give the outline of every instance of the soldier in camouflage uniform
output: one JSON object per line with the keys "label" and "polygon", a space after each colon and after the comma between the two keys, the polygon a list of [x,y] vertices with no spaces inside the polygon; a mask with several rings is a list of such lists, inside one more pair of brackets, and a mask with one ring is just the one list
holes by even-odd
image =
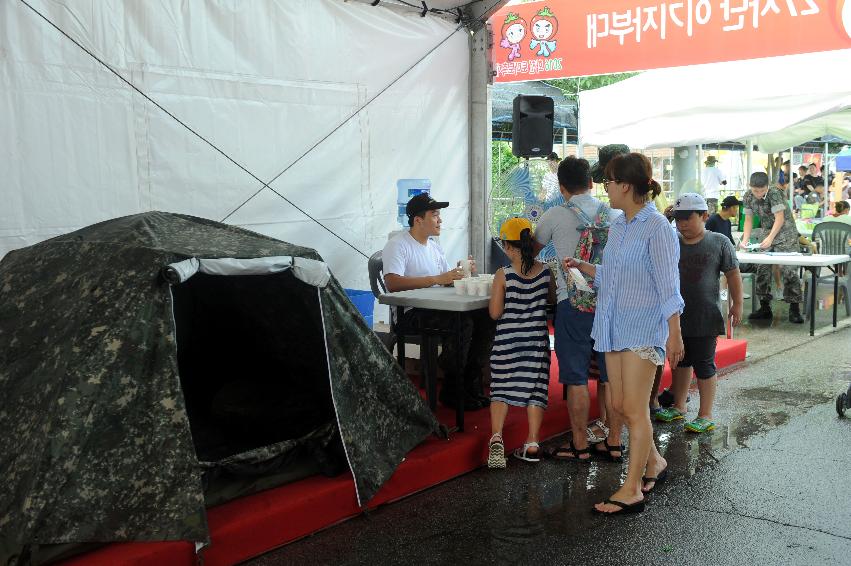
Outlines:
{"label": "soldier in camouflage uniform", "polygon": [[[773,251],[784,252],[799,251],[799,236],[791,210],[782,192],[774,187],[769,187],[768,175],[758,172],[752,174],[749,182],[750,188],[743,197],[743,205],[745,216],[744,231],[740,246],[745,248],[749,242],[752,230],[754,216],[759,217],[764,237],[760,245],[761,251]],[[796,266],[781,266],[781,273],[784,299],[789,305],[789,321],[795,323],[804,323],[799,310],[802,299],[801,285]],[[773,315],[771,309],[771,265],[750,265],[748,271],[756,272],[756,292],[760,299],[761,308],[749,316],[749,320],[771,319]]]}

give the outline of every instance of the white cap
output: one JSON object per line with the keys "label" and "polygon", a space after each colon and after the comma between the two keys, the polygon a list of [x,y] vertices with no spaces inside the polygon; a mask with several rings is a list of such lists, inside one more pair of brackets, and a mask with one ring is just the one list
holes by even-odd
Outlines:
{"label": "white cap", "polygon": [[673,209],[674,212],[681,211],[708,211],[708,207],[704,197],[697,193],[682,193],[676,200]]}

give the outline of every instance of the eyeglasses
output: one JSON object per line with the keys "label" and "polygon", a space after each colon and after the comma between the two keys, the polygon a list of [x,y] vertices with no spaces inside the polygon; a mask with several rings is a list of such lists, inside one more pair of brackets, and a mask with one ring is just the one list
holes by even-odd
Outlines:
{"label": "eyeglasses", "polygon": [[609,189],[609,185],[613,183],[617,183],[621,182],[616,180],[610,179],[605,179],[603,183],[604,189],[607,193]]}

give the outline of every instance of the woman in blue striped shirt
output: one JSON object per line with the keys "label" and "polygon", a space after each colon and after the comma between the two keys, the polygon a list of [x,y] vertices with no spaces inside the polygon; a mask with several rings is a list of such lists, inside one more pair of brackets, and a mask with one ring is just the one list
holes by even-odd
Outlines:
{"label": "woman in blue striped shirt", "polygon": [[[650,161],[641,154],[631,153],[614,157],[605,168],[605,186],[612,207],[624,211],[612,224],[601,264],[597,266],[571,258],[565,258],[565,268],[576,267],[593,278],[598,293],[597,308],[592,333],[596,350],[605,352],[613,409],[623,415],[629,432],[630,454],[627,476],[621,488],[603,502],[595,505],[596,512],[608,514],[641,512],[645,506],[644,495],[667,476],[667,463],[655,447],[648,406],[656,366],[664,364],[665,356],[675,368],[684,353],[679,321],[684,305],[679,288],[679,243],[672,227],[656,209],[652,201],[662,189],[653,179]],[[620,452],[622,447],[605,444],[606,452]]]}

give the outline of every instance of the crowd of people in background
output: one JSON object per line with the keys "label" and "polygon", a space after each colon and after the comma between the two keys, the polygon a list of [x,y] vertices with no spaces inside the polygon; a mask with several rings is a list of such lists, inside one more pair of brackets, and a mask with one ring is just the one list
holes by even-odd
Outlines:
{"label": "crowd of people in background", "polygon": [[[786,161],[774,186],[765,172],[751,173],[743,198],[720,194],[727,181],[714,156],[707,157],[703,177],[704,194],[685,193],[669,207],[647,157],[622,145],[601,146],[596,166],[581,158],[550,159],[563,204],[549,208],[534,226],[527,218],[511,218],[501,225],[499,239],[508,264],[497,271],[487,313],[464,315],[461,339],[463,367],[456,367],[452,340],[448,342],[440,361],[446,377],[440,399],[448,407],[462,403],[467,410],[490,407],[491,427],[487,463],[489,468],[505,468],[508,460],[502,433],[510,405],[527,409],[529,434],[512,456],[533,464],[545,457],[584,464],[596,457],[620,463],[626,451],[621,438],[625,426],[629,436],[629,464],[622,486],[593,509],[607,515],[640,512],[645,508],[648,493],[668,476],[667,463],[654,444],[652,422],[684,421],[684,430],[699,434],[714,430],[713,409],[717,382],[715,358],[717,338],[742,320],[743,303],[742,272],[753,272],[760,308],[749,316],[750,320],[772,319],[772,265],[739,265],[731,223],[744,216],[739,250],[798,251],[800,238],[786,189],[791,182],[802,204],[825,198],[824,180],[816,166],[803,167],[793,176]],[[390,291],[450,284],[463,276],[460,266],[450,269],[440,246],[431,238],[440,234],[440,210],[449,205],[420,194],[407,204],[410,229],[388,242],[383,251],[385,281]],[[539,436],[549,397],[550,351],[548,319],[552,317],[559,381],[565,388],[571,428],[566,442],[544,454]],[[796,268],[780,267],[780,284],[791,322],[801,324],[801,285]],[[411,325],[452,326],[436,312],[405,312]],[[700,405],[694,418],[686,420],[688,389],[695,375]],[[596,374],[599,419],[590,423],[590,374]],[[671,391],[658,392],[665,360],[674,371]],[[851,223],[848,203],[839,201],[834,213],[839,221]],[[545,262],[537,258],[540,251],[551,244],[559,258]],[[489,395],[485,394],[481,379],[488,357],[491,377]],[[458,379],[464,381],[464,399],[452,396]],[[602,183],[606,199],[592,195],[593,182]],[[723,281],[727,312],[720,307]]]}

